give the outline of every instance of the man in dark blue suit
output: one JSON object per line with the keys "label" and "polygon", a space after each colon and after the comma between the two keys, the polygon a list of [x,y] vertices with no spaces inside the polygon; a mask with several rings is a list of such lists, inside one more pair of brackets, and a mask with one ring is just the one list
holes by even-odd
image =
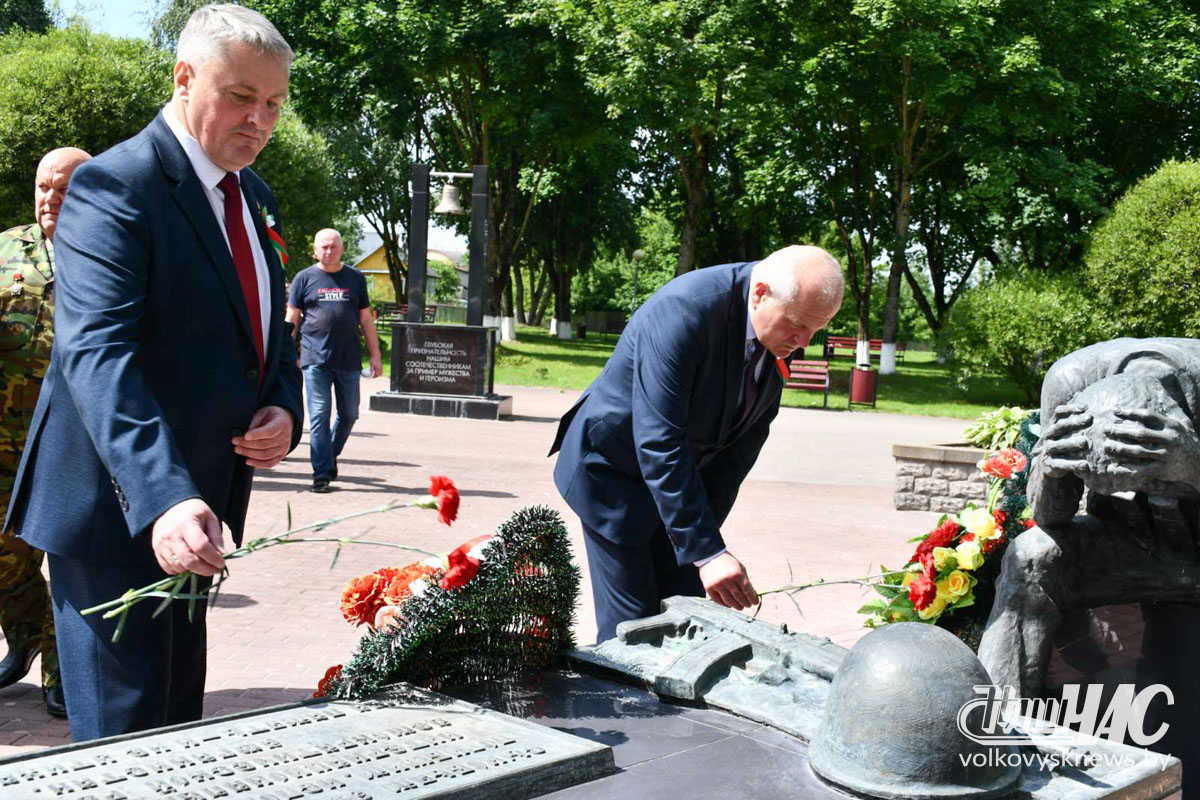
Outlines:
{"label": "man in dark blue suit", "polygon": [[205,608],[201,602],[189,623],[187,603],[178,602],[154,620],[150,603],[133,608],[119,643],[112,643],[113,623],[79,611],[185,569],[209,577],[224,568],[222,523],[240,540],[254,469],[274,467],[297,443],[301,428],[300,376],[284,325],[282,248],[275,197],[248,167],[266,144],[286,96],[292,51],[270,22],[248,9],[226,4],[198,9],[180,35],[172,100],[145,130],[78,169],[58,223],[56,341],[8,514],[25,540],[48,553],[59,650],[73,737],[79,741],[198,719],[202,711],[206,657]]}
{"label": "man in dark blue suit", "polygon": [[602,372],[562,420],[551,452],[560,451],[554,474],[558,490],[583,523],[600,642],[614,636],[618,622],[659,613],[662,598],[676,595],[708,596],[716,602],[739,610],[756,604],[757,596],[742,564],[725,548],[720,529],[765,440],[778,408],[787,360],[832,319],[842,303],[843,279],[839,263],[821,248],[792,245],[760,261],[710,267],[677,277],[643,304],[634,315]]}

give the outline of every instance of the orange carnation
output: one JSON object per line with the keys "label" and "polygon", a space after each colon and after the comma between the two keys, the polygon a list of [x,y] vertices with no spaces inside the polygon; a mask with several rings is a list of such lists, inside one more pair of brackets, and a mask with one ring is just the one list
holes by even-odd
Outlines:
{"label": "orange carnation", "polygon": [[438,569],[419,563],[412,563],[403,568],[388,570],[394,573],[387,582],[386,586],[382,593],[383,605],[396,606],[411,596],[411,585],[414,581],[431,576],[437,573]]}
{"label": "orange carnation", "polygon": [[350,579],[343,592],[341,600],[341,610],[345,619],[353,624],[358,625],[373,623],[377,610],[383,603],[383,593],[387,584],[377,572]]}

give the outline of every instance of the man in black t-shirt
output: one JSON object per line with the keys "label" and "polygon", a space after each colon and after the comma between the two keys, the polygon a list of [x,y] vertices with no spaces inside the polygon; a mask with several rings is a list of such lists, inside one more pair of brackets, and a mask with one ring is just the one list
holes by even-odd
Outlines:
{"label": "man in black t-shirt", "polygon": [[[313,470],[312,492],[331,492],[330,482],[338,475],[336,460],[340,454],[358,416],[360,374],[361,356],[357,328],[362,328],[370,356],[370,377],[382,375],[381,353],[370,309],[366,281],[360,272],[341,263],[343,245],[339,232],[333,229],[324,229],[316,233],[313,253],[319,262],[297,274],[292,283],[286,317],[300,337],[300,365],[304,375],[310,431],[310,458]],[[331,389],[337,406],[335,419],[330,427]]]}

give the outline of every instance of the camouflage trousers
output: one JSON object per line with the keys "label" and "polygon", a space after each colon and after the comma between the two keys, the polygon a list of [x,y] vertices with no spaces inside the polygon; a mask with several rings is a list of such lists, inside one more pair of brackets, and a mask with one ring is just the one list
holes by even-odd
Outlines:
{"label": "camouflage trousers", "polygon": [[41,650],[42,687],[47,688],[59,685],[60,677],[52,606],[47,585],[40,569],[44,553],[33,548],[20,539],[11,530],[0,533],[0,626],[10,651],[23,651],[33,647]]}

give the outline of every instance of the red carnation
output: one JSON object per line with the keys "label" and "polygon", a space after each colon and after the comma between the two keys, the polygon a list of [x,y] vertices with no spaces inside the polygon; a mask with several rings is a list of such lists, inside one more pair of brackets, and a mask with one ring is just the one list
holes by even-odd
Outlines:
{"label": "red carnation", "polygon": [[935,581],[927,572],[914,580],[909,586],[909,597],[915,609],[919,611],[928,607],[935,599],[937,595],[937,589]]}
{"label": "red carnation", "polygon": [[998,528],[1003,528],[1003,527],[1007,520],[1007,513],[1002,510],[998,509],[993,512],[993,517]]}
{"label": "red carnation", "polygon": [[1000,534],[990,539],[983,542],[981,546],[981,550],[985,555],[990,554],[1000,547],[1005,544],[1007,540],[1005,534],[1001,533]]}
{"label": "red carnation", "polygon": [[1036,521],[1032,518],[1024,520],[1023,525],[1025,529],[1029,529],[1036,526]]}
{"label": "red carnation", "polygon": [[478,544],[491,538],[491,535],[483,535],[472,539],[462,544],[448,555],[449,566],[439,584],[443,589],[450,590],[458,589],[474,578],[478,571],[480,560],[470,555],[470,551]]}
{"label": "red carnation", "polygon": [[1027,465],[1027,459],[1025,455],[1015,448],[1007,448],[989,457],[983,464],[982,471],[986,474],[1002,479],[1011,478],[1013,474],[1023,471]]}
{"label": "red carnation", "polygon": [[910,561],[915,562],[922,562],[927,555],[931,555],[934,547],[948,547],[962,529],[954,519],[947,519],[933,531],[919,544]]}
{"label": "red carnation", "polygon": [[430,495],[437,499],[439,521],[449,526],[456,518],[460,500],[458,492],[452,480],[445,476],[431,476]]}
{"label": "red carnation", "polygon": [[438,496],[438,509],[439,521],[448,526],[456,519],[460,500],[458,492],[452,485],[451,487],[442,491]]}
{"label": "red carnation", "polygon": [[343,665],[339,664],[331,667],[327,670],[323,678],[319,681],[318,686],[312,697],[317,698],[325,697],[332,685],[340,676]]}

